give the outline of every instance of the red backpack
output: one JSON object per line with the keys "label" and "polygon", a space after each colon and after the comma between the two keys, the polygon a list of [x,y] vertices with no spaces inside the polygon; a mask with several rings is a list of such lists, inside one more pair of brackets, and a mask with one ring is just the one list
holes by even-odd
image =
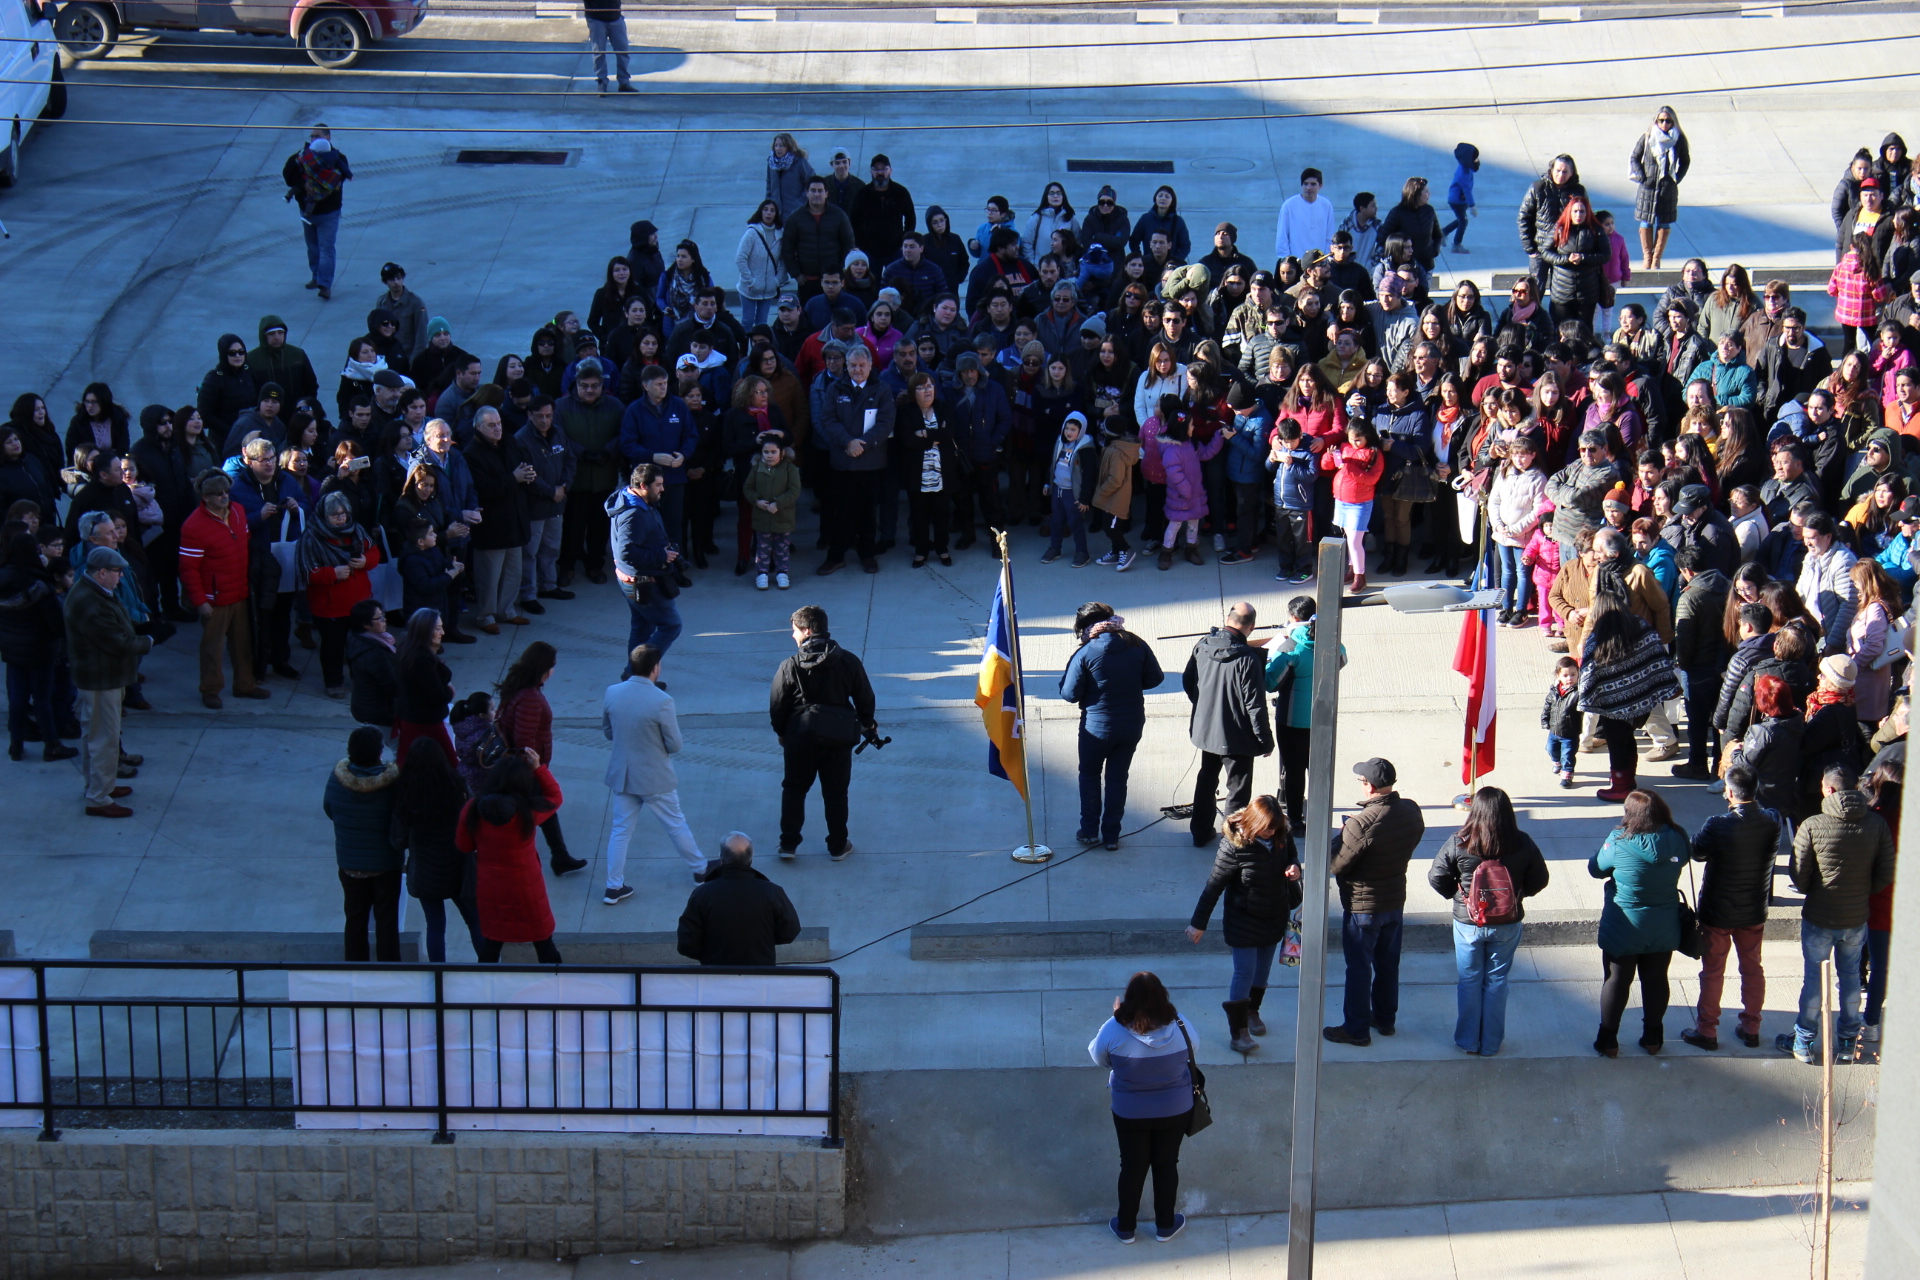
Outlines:
{"label": "red backpack", "polygon": [[1513,923],[1520,919],[1520,899],[1508,870],[1499,859],[1482,859],[1474,870],[1464,899],[1469,921],[1478,926],[1498,926]]}

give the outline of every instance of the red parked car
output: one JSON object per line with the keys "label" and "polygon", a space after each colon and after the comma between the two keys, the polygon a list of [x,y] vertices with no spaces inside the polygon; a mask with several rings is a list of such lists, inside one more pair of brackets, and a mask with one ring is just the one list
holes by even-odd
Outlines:
{"label": "red parked car", "polygon": [[53,23],[57,41],[72,59],[102,57],[124,32],[135,28],[227,31],[255,35],[289,35],[321,68],[342,69],[353,65],[367,45],[414,30],[425,16],[429,0],[71,0],[61,5]]}

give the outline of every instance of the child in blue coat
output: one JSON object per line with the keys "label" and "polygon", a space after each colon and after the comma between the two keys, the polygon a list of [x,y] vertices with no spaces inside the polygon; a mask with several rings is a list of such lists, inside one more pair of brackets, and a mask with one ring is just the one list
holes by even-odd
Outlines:
{"label": "child in blue coat", "polygon": [[1447,202],[1454,216],[1452,221],[1441,229],[1440,237],[1443,241],[1451,233],[1454,238],[1450,253],[1468,253],[1462,244],[1470,212],[1477,217],[1474,195],[1475,175],[1480,166],[1478,147],[1462,142],[1454,150],[1457,166],[1447,192]]}

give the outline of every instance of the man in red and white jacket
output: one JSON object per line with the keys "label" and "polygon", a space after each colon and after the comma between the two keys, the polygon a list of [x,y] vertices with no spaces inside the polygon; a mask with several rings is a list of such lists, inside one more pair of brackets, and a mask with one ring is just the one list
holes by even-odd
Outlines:
{"label": "man in red and white jacket", "polygon": [[265,700],[271,695],[257,684],[253,672],[247,605],[249,594],[250,537],[246,515],[230,501],[231,480],[221,472],[209,472],[201,477],[198,487],[201,503],[185,520],[180,534],[179,569],[183,604],[197,609],[202,625],[200,648],[200,683],[203,705],[216,710],[224,706],[220,694],[224,686],[221,659],[223,640],[231,653],[235,696]]}

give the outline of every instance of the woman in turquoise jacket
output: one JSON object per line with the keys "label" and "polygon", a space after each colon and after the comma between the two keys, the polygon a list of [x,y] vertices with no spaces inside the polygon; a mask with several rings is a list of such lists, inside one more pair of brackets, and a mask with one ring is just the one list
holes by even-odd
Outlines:
{"label": "woman in turquoise jacket", "polygon": [[[1312,718],[1315,598],[1306,594],[1294,597],[1288,604],[1289,622],[1274,640],[1265,669],[1265,689],[1278,693],[1274,710],[1282,789],[1291,829],[1300,830],[1302,824]],[[1347,653],[1342,645],[1341,662],[1344,668]]]}
{"label": "woman in turquoise jacket", "polygon": [[1607,881],[1598,939],[1603,958],[1600,1029],[1593,1048],[1604,1057],[1618,1057],[1618,1029],[1637,973],[1641,986],[1644,1026],[1640,1044],[1651,1055],[1663,1046],[1663,1018],[1669,1001],[1668,964],[1679,943],[1678,883],[1692,850],[1686,832],[1673,822],[1668,804],[1654,793],[1635,789],[1625,798],[1622,822],[1588,863],[1590,876]]}

